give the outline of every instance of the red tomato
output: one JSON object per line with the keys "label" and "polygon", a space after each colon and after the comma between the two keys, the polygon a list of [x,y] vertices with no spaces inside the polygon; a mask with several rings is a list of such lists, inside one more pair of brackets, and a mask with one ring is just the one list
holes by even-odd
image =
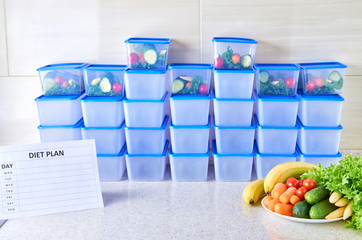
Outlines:
{"label": "red tomato", "polygon": [[314,189],[317,185],[316,181],[315,180],[310,178],[311,179],[308,179],[303,182],[303,187],[305,187],[308,191]]}
{"label": "red tomato", "polygon": [[60,85],[62,85],[64,81],[62,76],[58,75],[56,77],[55,75],[54,82]]}
{"label": "red tomato", "polygon": [[296,80],[292,77],[288,77],[287,79],[286,77],[285,84],[286,84],[288,88],[294,88],[295,84],[296,84]]}
{"label": "red tomato", "polygon": [[137,53],[130,53],[129,58],[130,64],[133,65],[137,63],[139,59],[139,55],[138,57]]}
{"label": "red tomato", "polygon": [[62,85],[64,87],[70,86],[68,85],[70,84],[66,81],[64,81]]}
{"label": "red tomato", "polygon": [[311,92],[315,90],[316,86],[316,83],[312,81],[307,81],[306,88],[307,90]]}
{"label": "red tomato", "polygon": [[299,182],[296,178],[292,177],[291,177],[287,179],[286,185],[289,189],[289,187],[293,187],[298,188],[299,186]]}
{"label": "red tomato", "polygon": [[118,93],[120,93],[122,91],[122,87],[121,83],[117,82],[115,82],[114,84],[113,82],[112,88],[113,92]]}
{"label": "red tomato", "polygon": [[314,78],[314,81],[317,87],[318,86],[320,88],[324,86],[324,79],[322,78]]}
{"label": "red tomato", "polygon": [[199,90],[200,94],[207,94],[208,90],[208,88],[207,84],[202,84],[199,86]]}
{"label": "red tomato", "polygon": [[214,62],[215,68],[221,68],[223,66],[224,62],[222,58],[221,57],[217,57],[215,60],[215,64]]}
{"label": "red tomato", "polygon": [[304,200],[304,196],[306,192],[308,192],[307,188],[303,187],[301,187],[297,189],[296,194],[300,199],[300,200]]}
{"label": "red tomato", "polygon": [[299,182],[299,187],[303,187],[303,182],[307,179],[300,179]]}
{"label": "red tomato", "polygon": [[238,54],[234,54],[232,57],[233,64],[234,63],[239,63],[240,61],[240,55]]}
{"label": "red tomato", "polygon": [[191,88],[191,82],[189,82],[186,84],[186,88]]}

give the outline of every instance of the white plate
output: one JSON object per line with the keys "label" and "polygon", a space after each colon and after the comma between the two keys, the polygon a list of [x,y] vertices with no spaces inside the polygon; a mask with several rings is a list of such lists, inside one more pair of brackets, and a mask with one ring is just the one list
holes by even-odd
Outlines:
{"label": "white plate", "polygon": [[309,223],[326,223],[338,221],[342,220],[344,218],[328,219],[311,219],[299,218],[282,215],[274,212],[268,209],[264,204],[264,199],[267,197],[264,197],[261,202],[263,207],[269,212],[279,217],[289,220],[298,222]]}

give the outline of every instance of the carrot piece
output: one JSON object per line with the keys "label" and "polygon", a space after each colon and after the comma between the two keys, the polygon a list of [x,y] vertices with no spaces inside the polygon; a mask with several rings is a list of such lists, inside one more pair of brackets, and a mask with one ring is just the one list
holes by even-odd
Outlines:
{"label": "carrot piece", "polygon": [[293,216],[293,205],[291,204],[277,203],[274,208],[275,212],[279,214],[289,216]]}
{"label": "carrot piece", "polygon": [[280,195],[282,195],[287,189],[287,188],[286,184],[281,183],[277,183],[274,187],[271,193],[271,196],[275,199],[279,199]]}
{"label": "carrot piece", "polygon": [[276,211],[273,209],[275,209],[275,205],[278,203],[280,203],[279,199],[272,199],[269,203],[269,208],[268,209],[272,211]]}
{"label": "carrot piece", "polygon": [[264,206],[265,204],[265,207],[269,209],[270,202],[273,198],[270,196],[269,196],[265,197],[265,199],[263,201]]}
{"label": "carrot piece", "polygon": [[290,199],[290,203],[294,205],[299,202],[300,202],[300,198],[296,195],[293,195]]}
{"label": "carrot piece", "polygon": [[286,204],[290,202],[290,198],[294,195],[295,195],[296,191],[296,188],[294,187],[290,187],[281,195],[280,195],[279,199],[281,203],[285,203]]}

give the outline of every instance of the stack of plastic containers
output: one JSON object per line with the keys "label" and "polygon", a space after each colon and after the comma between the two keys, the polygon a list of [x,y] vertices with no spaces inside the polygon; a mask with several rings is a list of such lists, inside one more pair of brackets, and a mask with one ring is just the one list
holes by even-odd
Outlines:
{"label": "stack of plastic containers", "polygon": [[255,130],[255,125],[252,118],[254,103],[254,98],[252,95],[254,81],[255,71],[253,67],[257,41],[252,39],[238,38],[219,38],[217,37],[213,39],[214,45],[214,91],[213,101],[214,107],[214,118],[215,140],[212,145],[214,160],[215,178],[219,181],[249,181],[251,177],[254,153],[253,149]]}
{"label": "stack of plastic containers", "polygon": [[124,75],[125,65],[92,64],[83,67],[84,79],[86,92],[86,96],[81,99],[81,103],[84,121],[84,125],[81,128],[82,139],[95,139],[97,154],[99,174],[101,181],[116,181],[121,179],[125,171],[126,166],[124,154],[126,149],[124,127],[124,114],[122,101],[124,97]]}
{"label": "stack of plastic containers", "polygon": [[40,79],[43,91],[43,95],[35,99],[37,105],[40,123],[38,127],[42,143],[43,142],[65,141],[76,140],[82,140],[80,128],[83,124],[80,100],[83,94],[84,88],[82,69],[82,67],[86,65],[85,63],[65,63],[63,64],[54,64],[45,66],[37,69]]}
{"label": "stack of plastic containers", "polygon": [[257,178],[264,178],[273,167],[281,163],[286,162],[296,161],[297,157],[296,149],[296,145],[299,126],[297,123],[297,118],[299,99],[296,95],[300,68],[294,64],[255,64],[256,73],[255,77],[256,83],[256,90],[254,93],[256,100],[256,114],[255,118],[256,126],[256,155],[254,159],[254,164],[256,171]]}
{"label": "stack of plastic containers", "polygon": [[124,74],[125,81],[126,99],[123,100],[125,116],[125,132],[127,145],[126,160],[128,179],[132,181],[159,181],[163,180],[167,161],[167,152],[169,143],[166,139],[167,129],[169,117],[165,115],[165,105],[167,100],[166,83],[166,71],[168,50],[171,39],[157,38],[131,38],[126,40],[128,57],[128,68]]}
{"label": "stack of plastic containers", "polygon": [[340,123],[342,108],[344,99],[338,93],[342,93],[343,84],[345,76],[346,65],[336,62],[320,62],[318,63],[300,63],[303,83],[303,91],[299,91],[298,94],[300,101],[298,113],[298,122],[300,126],[297,143],[298,144],[299,156],[300,161],[317,164],[319,163],[323,166],[328,166],[333,163],[337,163],[340,159],[342,155],[338,152],[342,127]]}
{"label": "stack of plastic containers", "polygon": [[209,109],[211,96],[210,95],[210,83],[212,68],[212,64],[188,64],[177,63],[168,65],[169,71],[170,85],[172,93],[170,97],[170,102],[172,121],[170,125],[171,147],[169,155],[170,159],[171,174],[174,181],[205,181],[207,178],[209,157],[210,153],[209,139],[210,125]]}

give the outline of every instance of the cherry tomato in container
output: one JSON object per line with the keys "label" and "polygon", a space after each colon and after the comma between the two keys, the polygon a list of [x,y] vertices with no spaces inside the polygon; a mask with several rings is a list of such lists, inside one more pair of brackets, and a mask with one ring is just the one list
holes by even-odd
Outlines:
{"label": "cherry tomato in container", "polygon": [[235,64],[240,62],[240,55],[239,54],[234,54],[232,57],[233,64],[234,62]]}
{"label": "cherry tomato in container", "polygon": [[65,80],[62,84],[63,87],[65,87],[69,86],[69,83],[66,81]]}
{"label": "cherry tomato in container", "polygon": [[113,92],[118,93],[120,93],[122,90],[122,84],[118,82],[114,82],[116,83],[113,83],[112,88]]}
{"label": "cherry tomato in container", "polygon": [[317,184],[315,180],[310,178],[311,179],[308,179],[303,182],[303,185],[308,191],[313,189],[316,188]]}
{"label": "cherry tomato in container", "polygon": [[287,179],[286,185],[289,189],[289,187],[293,187],[298,188],[299,186],[299,182],[296,178],[292,177],[291,177]]}
{"label": "cherry tomato in container", "polygon": [[139,55],[138,57],[137,53],[130,53],[129,58],[129,62],[130,60],[131,65],[133,65],[137,63],[139,59]]}
{"label": "cherry tomato in container", "polygon": [[306,192],[307,193],[308,192],[307,188],[303,187],[298,188],[296,191],[296,195],[301,199],[299,200],[304,200],[304,196]]}
{"label": "cherry tomato in container", "polygon": [[200,94],[207,94],[208,90],[208,88],[207,84],[202,84],[199,86],[199,90]]}
{"label": "cherry tomato in container", "polygon": [[62,76],[58,75],[54,77],[54,82],[57,84],[62,85],[64,81]]}
{"label": "cherry tomato in container", "polygon": [[295,84],[296,84],[296,80],[292,77],[288,77],[287,79],[286,77],[285,84],[286,84],[288,88],[294,88]]}
{"label": "cherry tomato in container", "polygon": [[186,87],[188,89],[192,88],[191,87],[191,82],[187,82]]}
{"label": "cherry tomato in container", "polygon": [[324,79],[322,78],[314,78],[314,81],[317,87],[318,86],[320,88],[322,88],[324,85]]}
{"label": "cherry tomato in container", "polygon": [[313,81],[307,81],[306,88],[307,90],[311,92],[315,90],[316,86],[316,83]]}
{"label": "cherry tomato in container", "polygon": [[222,58],[221,57],[217,57],[215,60],[215,64],[214,62],[215,68],[221,68],[223,66],[224,62]]}

